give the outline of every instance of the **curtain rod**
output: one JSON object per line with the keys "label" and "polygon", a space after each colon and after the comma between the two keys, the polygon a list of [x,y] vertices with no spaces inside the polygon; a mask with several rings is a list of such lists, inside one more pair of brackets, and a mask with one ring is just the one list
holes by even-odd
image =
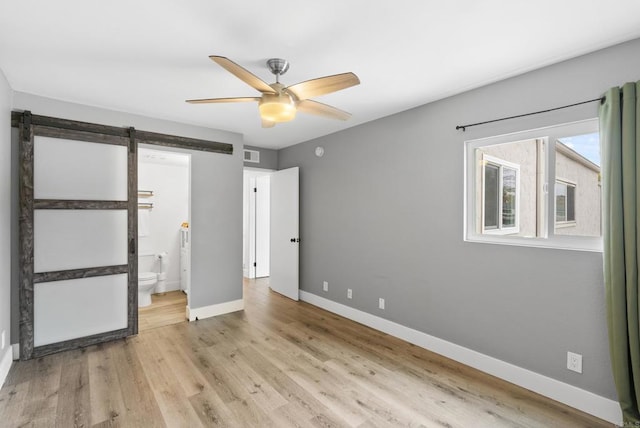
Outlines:
{"label": "curtain rod", "polygon": [[605,101],[606,97],[601,97],[599,98],[593,99],[559,107],[544,110],[523,114],[507,117],[486,121],[470,124],[464,125],[460,125],[456,126],[456,130],[462,129],[463,132],[465,132],[466,128],[495,122],[518,118],[528,116],[544,113],[567,108],[598,101],[602,103]]}

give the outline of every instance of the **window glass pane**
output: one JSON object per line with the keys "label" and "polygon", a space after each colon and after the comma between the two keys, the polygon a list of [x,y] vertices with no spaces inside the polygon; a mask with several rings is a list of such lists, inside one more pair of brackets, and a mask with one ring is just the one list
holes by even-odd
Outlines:
{"label": "window glass pane", "polygon": [[485,229],[494,229],[498,227],[498,214],[499,206],[498,202],[499,188],[499,167],[491,164],[486,164],[484,170],[484,225]]}
{"label": "window glass pane", "polygon": [[503,167],[503,182],[502,197],[503,201],[502,208],[502,228],[511,227],[515,227],[516,223],[516,170],[511,168]]}
{"label": "window glass pane", "polygon": [[561,138],[559,140],[561,143],[586,159],[599,167],[601,165],[600,154],[599,133],[589,133],[591,134],[578,135]]}
{"label": "window glass pane", "polygon": [[567,221],[575,221],[575,190],[576,190],[575,186],[567,186]]}
{"label": "window glass pane", "polygon": [[556,177],[562,185],[562,193],[558,193],[558,184],[556,184],[556,222],[563,222],[554,228],[554,233],[562,235],[591,236],[601,236],[601,182],[599,137],[598,133],[584,134],[557,138],[555,151]]}
{"label": "window glass pane", "polygon": [[566,204],[567,194],[566,196],[567,186],[563,183],[555,183],[556,211],[556,222],[566,221]]}

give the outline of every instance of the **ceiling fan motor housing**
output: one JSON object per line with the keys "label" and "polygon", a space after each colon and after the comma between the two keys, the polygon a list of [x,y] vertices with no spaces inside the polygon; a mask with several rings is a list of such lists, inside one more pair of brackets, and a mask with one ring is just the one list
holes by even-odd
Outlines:
{"label": "ceiling fan motor housing", "polygon": [[267,65],[270,71],[277,77],[283,75],[288,71],[289,67],[289,63],[287,60],[279,58],[272,58],[267,61]]}

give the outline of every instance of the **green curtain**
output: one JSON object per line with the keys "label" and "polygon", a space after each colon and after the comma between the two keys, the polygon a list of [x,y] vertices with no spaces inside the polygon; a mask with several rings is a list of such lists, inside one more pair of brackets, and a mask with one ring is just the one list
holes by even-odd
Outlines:
{"label": "green curtain", "polygon": [[638,276],[640,263],[640,166],[640,81],[611,89],[605,95],[605,100],[600,107],[600,135],[602,156],[604,272],[606,290],[608,330],[613,373],[619,400],[626,426],[640,426],[640,344]]}

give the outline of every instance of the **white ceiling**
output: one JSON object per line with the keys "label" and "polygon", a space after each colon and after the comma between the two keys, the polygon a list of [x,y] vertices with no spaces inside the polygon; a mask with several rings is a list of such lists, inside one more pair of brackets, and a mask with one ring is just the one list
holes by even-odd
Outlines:
{"label": "white ceiling", "polygon": [[[402,0],[396,1],[334,0],[312,1],[290,0],[174,0],[98,1],[76,0],[0,0],[0,67],[14,90],[100,107],[242,133],[246,144],[269,148],[281,148],[366,122],[569,58],[635,38],[640,37],[640,0],[462,0],[448,1]],[[290,60],[291,68],[280,80],[287,85],[314,78],[349,71],[357,73],[362,83],[358,86],[316,99],[354,114],[347,123],[299,113],[295,121],[261,129],[256,103],[189,105],[184,99],[216,97],[257,96],[257,92],[207,58],[213,54],[229,57],[269,83],[275,81],[264,63],[272,56]]]}

